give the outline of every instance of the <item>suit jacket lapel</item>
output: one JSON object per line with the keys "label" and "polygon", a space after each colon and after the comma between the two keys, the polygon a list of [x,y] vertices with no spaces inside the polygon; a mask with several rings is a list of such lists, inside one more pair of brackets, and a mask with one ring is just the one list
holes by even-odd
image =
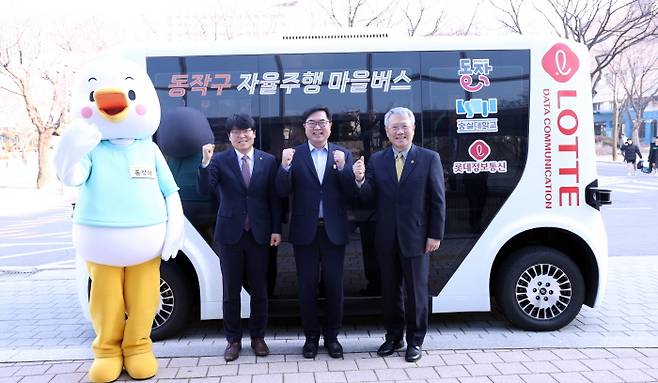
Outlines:
{"label": "suit jacket lapel", "polygon": [[392,146],[385,150],[383,158],[384,158],[385,175],[386,173],[389,176],[393,185],[397,185],[398,183],[396,170],[395,165],[395,161],[394,152]]}
{"label": "suit jacket lapel", "polygon": [[230,168],[239,182],[242,186],[242,187],[246,189],[246,186],[243,179],[241,170],[238,166],[238,158],[234,148],[228,149],[227,158],[229,168]]}
{"label": "suit jacket lapel", "polygon": [[416,160],[417,151],[414,145],[412,145],[405,160],[404,165],[399,184],[401,184],[408,178],[409,174],[413,171],[416,166],[417,161]]}
{"label": "suit jacket lapel", "polygon": [[319,184],[320,184],[319,177],[315,168],[315,166],[313,161],[308,143],[306,143],[302,145],[301,153],[303,155],[301,156],[306,165],[308,166],[315,181]]}
{"label": "suit jacket lapel", "polygon": [[328,143],[327,150],[328,148],[327,156],[327,160],[325,165],[325,169],[323,177],[323,182],[322,182],[324,185],[324,181],[327,179],[327,175],[333,168],[334,170],[335,163],[333,157],[333,152],[334,150],[338,150],[332,143]]}

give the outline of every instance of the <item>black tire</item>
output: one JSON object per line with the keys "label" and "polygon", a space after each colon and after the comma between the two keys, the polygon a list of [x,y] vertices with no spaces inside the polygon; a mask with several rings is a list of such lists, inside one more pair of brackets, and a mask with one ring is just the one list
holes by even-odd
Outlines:
{"label": "black tire", "polygon": [[160,284],[161,306],[155,317],[152,325],[151,340],[163,340],[177,334],[187,323],[192,307],[192,288],[189,279],[181,265],[173,260],[161,263],[160,272]]}
{"label": "black tire", "polygon": [[534,246],[520,249],[511,254],[501,265],[496,274],[495,293],[496,301],[503,313],[512,324],[522,329],[536,331],[548,331],[560,329],[570,323],[578,314],[584,301],[585,293],[585,283],[581,272],[577,265],[565,254],[555,249],[541,246]]}

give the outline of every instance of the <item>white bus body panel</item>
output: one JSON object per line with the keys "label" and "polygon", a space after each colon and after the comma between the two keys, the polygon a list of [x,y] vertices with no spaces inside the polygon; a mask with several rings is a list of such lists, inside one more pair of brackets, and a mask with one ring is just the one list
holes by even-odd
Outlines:
{"label": "white bus body panel", "polygon": [[182,251],[191,262],[195,270],[198,279],[200,306],[200,319],[216,319],[222,317],[222,298],[221,293],[223,284],[219,259],[212,249],[205,241],[198,232],[186,218],[185,220],[185,239]]}
{"label": "white bus body panel", "polygon": [[[400,50],[418,51],[507,50],[525,49],[530,51],[531,67],[528,154],[524,172],[518,185],[438,296],[433,297],[433,312],[490,311],[490,272],[497,253],[515,235],[534,228],[560,228],[580,236],[595,254],[599,281],[595,305],[601,301],[607,278],[607,241],[603,224],[600,212],[585,203],[585,187],[596,178],[593,123],[589,69],[590,56],[585,47],[572,41],[555,39],[545,40],[522,36],[425,38],[353,39],[236,42],[224,41],[215,43],[155,44],[107,52],[128,58],[146,67],[146,57],[159,56],[322,53],[341,53],[370,51],[393,52]],[[222,281],[218,258],[188,221],[186,224],[186,238],[183,250],[191,261],[199,278],[201,319],[216,319],[222,316]],[[543,68],[542,59],[558,42],[565,45],[578,56],[579,65],[570,81],[557,82]],[[556,124],[560,112],[565,109],[573,110],[577,114],[578,128],[574,134],[562,134]],[[560,206],[560,187],[578,187],[578,206]],[[549,119],[549,144],[551,157],[550,176],[545,173],[545,118]],[[241,296],[241,317],[249,317],[249,296],[243,289]],[[575,136],[580,144],[577,156],[572,152],[559,152],[558,145],[573,145]],[[578,160],[578,180],[559,172],[559,168],[573,168]],[[565,66],[565,56],[555,55],[556,65],[566,73],[574,68]],[[562,97],[558,108],[557,91],[577,91],[577,97]],[[550,194],[552,208],[546,208],[546,198]],[[545,110],[545,89],[548,93],[548,110]],[[546,195],[547,179],[550,179],[550,193]]]}
{"label": "white bus body panel", "polygon": [[[504,244],[516,235],[535,228],[560,228],[572,233],[583,239],[595,255],[599,273],[599,281],[595,304],[602,300],[607,280],[607,237],[600,212],[585,203],[585,187],[596,179],[596,159],[593,142],[594,138],[589,67],[589,55],[584,46],[570,41],[559,41],[576,53],[580,64],[572,78],[564,83],[556,82],[545,70],[541,61],[557,41],[530,44],[527,48],[531,48],[531,79],[529,121],[528,156],[523,175],[518,185],[438,296],[433,298],[433,312],[490,311],[490,273],[495,257]],[[557,60],[565,71],[573,68],[566,67],[562,53],[547,58]],[[574,194],[560,192],[577,186],[577,202]]]}
{"label": "white bus body panel", "polygon": [[[199,295],[200,303],[200,320],[220,319],[223,318],[223,309],[222,305],[223,297],[223,281],[219,259],[213,250],[200,235],[190,222],[186,218],[185,223],[185,241],[182,251],[192,263],[198,278]],[[241,318],[248,318],[250,315],[250,299],[248,294],[244,288],[241,290]]]}

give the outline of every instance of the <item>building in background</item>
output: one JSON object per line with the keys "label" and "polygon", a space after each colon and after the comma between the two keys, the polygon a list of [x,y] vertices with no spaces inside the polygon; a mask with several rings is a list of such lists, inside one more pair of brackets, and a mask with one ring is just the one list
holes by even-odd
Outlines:
{"label": "building in background", "polygon": [[[613,133],[613,125],[614,115],[612,94],[594,98],[593,103],[594,125],[595,135],[606,142],[606,138],[611,140]],[[658,137],[658,98],[654,98],[649,104],[644,112],[643,119],[638,132],[639,142],[640,145],[648,145],[652,143],[655,137]],[[629,106],[620,110],[622,127],[620,131],[620,136],[632,137],[633,121],[636,117],[635,113]]]}

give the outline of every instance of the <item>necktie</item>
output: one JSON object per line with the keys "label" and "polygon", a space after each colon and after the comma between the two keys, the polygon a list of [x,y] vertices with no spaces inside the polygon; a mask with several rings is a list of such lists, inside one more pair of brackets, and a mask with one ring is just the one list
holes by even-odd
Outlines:
{"label": "necktie", "polygon": [[396,155],[395,162],[397,178],[398,182],[400,180],[404,165],[404,157],[402,153],[400,153]]}
{"label": "necktie", "polygon": [[[242,158],[242,160],[241,171],[245,185],[247,188],[249,186],[251,174],[250,176],[249,164],[248,161],[249,161],[249,157],[245,155]],[[245,218],[244,226],[244,230],[249,232],[250,228],[250,223],[248,213]]]}

